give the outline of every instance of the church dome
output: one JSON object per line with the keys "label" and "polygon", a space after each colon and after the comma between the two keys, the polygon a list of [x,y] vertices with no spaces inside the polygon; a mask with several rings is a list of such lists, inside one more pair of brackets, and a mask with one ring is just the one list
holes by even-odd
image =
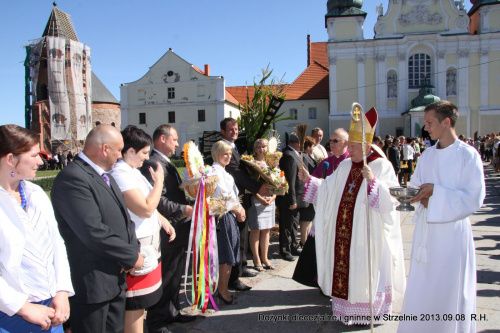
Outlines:
{"label": "church dome", "polygon": [[439,97],[434,95],[432,90],[433,86],[429,84],[426,83],[419,91],[419,95],[411,101],[411,105],[413,109],[414,108],[422,106],[426,106],[434,102],[442,100]]}
{"label": "church dome", "polygon": [[327,12],[331,12],[335,10],[354,8],[356,8],[361,9],[363,2],[362,0],[328,0],[327,5]]}
{"label": "church dome", "polygon": [[327,5],[327,11],[326,18],[330,17],[349,16],[362,16],[366,17],[367,13],[361,10],[363,2],[362,0],[328,0]]}

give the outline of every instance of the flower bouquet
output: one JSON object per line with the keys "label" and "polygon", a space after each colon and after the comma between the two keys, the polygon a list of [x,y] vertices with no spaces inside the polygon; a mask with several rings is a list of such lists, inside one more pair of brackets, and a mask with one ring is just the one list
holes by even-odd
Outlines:
{"label": "flower bouquet", "polygon": [[262,183],[273,186],[269,191],[271,194],[282,195],[288,192],[289,186],[285,178],[284,173],[279,168],[278,163],[276,163],[272,166],[267,167],[262,165],[258,163],[252,158],[247,157],[247,155],[243,155],[240,162],[242,162],[247,168],[249,172],[254,176],[256,180]]}
{"label": "flower bouquet", "polygon": [[211,175],[211,167],[204,165],[203,157],[195,143],[191,142],[186,142],[183,148],[184,156],[184,160],[186,164],[186,169],[189,176],[189,179],[182,182],[180,188],[185,191],[186,195],[192,198],[196,198],[201,178],[204,177],[204,183],[207,197],[212,196],[214,192],[219,179],[215,176]]}

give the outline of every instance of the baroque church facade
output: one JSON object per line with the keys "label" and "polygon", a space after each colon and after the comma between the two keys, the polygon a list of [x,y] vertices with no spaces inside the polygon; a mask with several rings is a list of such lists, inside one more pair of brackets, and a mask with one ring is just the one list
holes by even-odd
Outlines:
{"label": "baroque church facade", "polygon": [[325,24],[328,34],[327,48],[329,73],[329,118],[330,132],[339,127],[349,128],[351,103],[357,101],[367,109],[376,107],[380,118],[377,133],[387,135],[421,136],[424,129],[423,108],[412,109],[412,102],[419,94],[419,90],[424,86],[434,87],[433,94],[442,99],[449,100],[458,107],[460,117],[456,126],[457,132],[471,138],[476,132],[480,135],[498,131],[500,122],[500,36],[500,1],[490,0],[471,0],[472,8],[466,13],[463,1],[443,0],[389,0],[387,10],[381,6],[377,7],[377,21],[374,28],[374,39],[364,39],[364,23],[367,13],[362,10],[363,0],[328,0]]}

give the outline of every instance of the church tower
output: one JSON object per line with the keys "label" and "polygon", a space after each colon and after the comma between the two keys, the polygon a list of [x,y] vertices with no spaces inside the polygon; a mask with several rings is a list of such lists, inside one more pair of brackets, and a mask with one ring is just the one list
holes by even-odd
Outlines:
{"label": "church tower", "polygon": [[25,113],[26,127],[40,135],[41,149],[51,153],[71,150],[75,152],[83,146],[84,139],[93,126],[102,123],[114,125],[120,127],[120,110],[118,102],[92,71],[90,47],[79,41],[71,19],[70,15],[57,8],[55,3],[41,38],[28,41],[26,49],[25,71],[26,75],[25,100]]}
{"label": "church tower", "polygon": [[325,16],[325,24],[327,29],[329,42],[354,41],[364,40],[363,30],[363,26],[367,13],[361,10],[363,2],[362,0],[328,0],[327,5],[327,13]]}
{"label": "church tower", "polygon": [[473,6],[469,12],[471,22],[469,28],[470,34],[481,34],[495,32],[500,32],[500,0],[470,0]]}

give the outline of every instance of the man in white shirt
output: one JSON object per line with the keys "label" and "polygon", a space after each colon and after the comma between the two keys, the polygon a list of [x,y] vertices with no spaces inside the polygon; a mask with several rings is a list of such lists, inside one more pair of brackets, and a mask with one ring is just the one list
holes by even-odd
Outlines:
{"label": "man in white shirt", "polygon": [[[416,224],[414,234],[410,270],[402,312],[406,316],[415,316],[420,319],[413,321],[401,321],[398,332],[475,332],[475,323],[471,315],[476,313],[476,267],[473,235],[468,217],[480,208],[485,196],[485,188],[482,162],[477,150],[458,139],[455,130],[455,124],[458,118],[458,111],[455,105],[447,101],[439,101],[426,106],[424,117],[426,129],[433,140],[439,140],[435,145],[425,150],[419,160],[410,185],[420,187],[419,193],[412,199],[413,203],[420,203],[413,219]],[[431,315],[430,320],[420,320],[422,315]]]}
{"label": "man in white shirt", "polygon": [[315,143],[312,154],[313,159],[318,163],[319,163],[324,159],[328,157],[328,154],[326,150],[321,144],[323,137],[323,131],[318,127],[317,127],[313,129],[311,133],[311,137],[313,137],[315,141]]}
{"label": "man in white shirt", "polygon": [[407,183],[413,172],[413,163],[415,152],[415,151],[412,146],[413,140],[412,138],[408,138],[403,146],[402,150],[403,154],[403,159],[405,163],[406,163],[408,167],[403,171],[403,185],[407,187]]}

